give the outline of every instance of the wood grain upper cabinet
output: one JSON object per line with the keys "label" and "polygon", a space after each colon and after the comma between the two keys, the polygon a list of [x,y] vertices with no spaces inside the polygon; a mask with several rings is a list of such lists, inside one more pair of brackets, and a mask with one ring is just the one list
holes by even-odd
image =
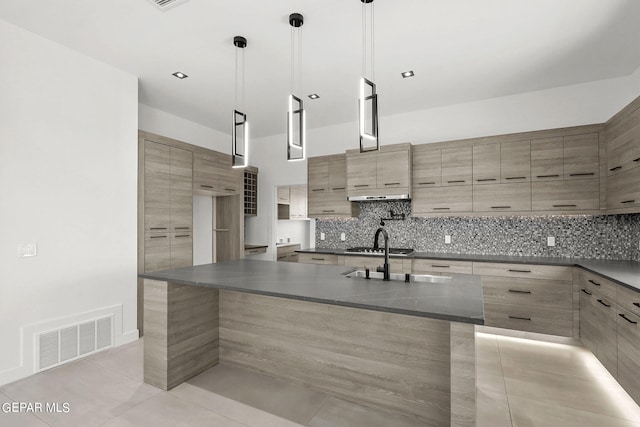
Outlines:
{"label": "wood grain upper cabinet", "polygon": [[377,152],[371,152],[367,153],[349,153],[346,155],[347,181],[347,194],[350,196],[355,196],[367,194],[367,190],[373,190],[377,189]]}
{"label": "wood grain upper cabinet", "polygon": [[193,190],[199,192],[214,192],[219,190],[219,176],[218,171],[219,161],[217,157],[214,153],[201,153],[199,152],[194,154],[193,165]]}
{"label": "wood grain upper cabinet", "polygon": [[512,183],[510,184],[502,184],[480,185],[474,186],[473,191],[473,210],[477,212],[525,212],[531,210],[531,188],[529,183]]}
{"label": "wood grain upper cabinet", "polygon": [[346,164],[346,159],[344,154],[314,157],[308,159],[307,211],[308,217],[357,216],[358,212],[357,204],[347,201]]}
{"label": "wood grain upper cabinet", "polygon": [[563,147],[564,179],[576,179],[597,178],[599,175],[599,137],[597,133],[567,136],[563,137]]}
{"label": "wood grain upper cabinet", "polygon": [[329,182],[329,162],[315,159],[311,157],[308,161],[308,189],[310,193],[324,193],[328,192]]}
{"label": "wood grain upper cabinet", "polygon": [[402,188],[407,189],[409,186],[409,176],[410,150],[399,150],[401,151],[383,152],[377,153],[377,188],[386,190],[391,189]]}
{"label": "wood grain upper cabinet", "polygon": [[286,205],[290,204],[290,187],[288,186],[278,186],[277,189],[277,203],[280,204],[286,204]]}
{"label": "wood grain upper cabinet", "polygon": [[441,172],[442,186],[450,186],[471,185],[472,181],[473,164],[472,160],[473,156],[472,151],[472,146],[467,147],[443,148],[441,154],[442,161]]}
{"label": "wood grain upper cabinet", "polygon": [[171,231],[181,233],[191,231],[193,212],[192,179],[192,166],[193,152],[175,147],[171,147],[170,151],[171,155],[170,170],[171,184],[170,199],[171,197],[170,210],[170,221]]}
{"label": "wood grain upper cabinet", "polygon": [[472,212],[472,185],[464,186],[440,187],[413,189],[412,212],[414,215],[425,214],[445,214],[465,212]]}
{"label": "wood grain upper cabinet", "polygon": [[413,148],[412,158],[413,182],[412,180],[413,189],[435,187],[441,186],[442,180],[442,149],[426,149],[430,147],[424,145]]}
{"label": "wood grain upper cabinet", "polygon": [[608,126],[606,130],[607,173],[609,175],[619,173],[631,168],[640,166],[640,107],[619,120]]}
{"label": "wood grain upper cabinet", "polygon": [[501,162],[500,158],[501,144],[499,143],[491,143],[487,144],[477,145],[473,147],[473,185],[492,184],[499,183],[501,177],[500,170]]}
{"label": "wood grain upper cabinet", "polygon": [[527,182],[531,180],[531,150],[530,141],[526,141],[504,142],[500,144],[500,163],[501,183]]}
{"label": "wood grain upper cabinet", "polygon": [[563,158],[564,153],[563,144],[563,137],[536,139],[531,141],[531,181],[539,181],[560,180],[564,177]]}
{"label": "wood grain upper cabinet", "polygon": [[533,182],[531,191],[532,197],[532,211],[563,211],[586,210],[597,210],[600,206],[599,179],[573,179],[566,180],[543,182]]}
{"label": "wood grain upper cabinet", "polygon": [[345,155],[336,155],[328,164],[328,192],[338,192],[344,195],[344,199],[346,200],[346,185],[347,180],[346,173],[346,160]]}
{"label": "wood grain upper cabinet", "polygon": [[616,212],[624,213],[637,212],[640,207],[640,167],[624,170],[607,178],[607,209]]}
{"label": "wood grain upper cabinet", "polygon": [[382,147],[380,151],[361,153],[354,150],[346,153],[347,179],[347,196],[375,196],[401,194],[409,194],[409,189],[411,173],[411,145],[407,143],[387,146]]}
{"label": "wood grain upper cabinet", "polygon": [[169,146],[144,139],[144,218],[145,232],[168,232],[171,224],[171,150]]}
{"label": "wood grain upper cabinet", "polygon": [[289,219],[307,219],[307,191],[305,186],[298,185],[294,185],[289,187],[290,198],[289,211]]}

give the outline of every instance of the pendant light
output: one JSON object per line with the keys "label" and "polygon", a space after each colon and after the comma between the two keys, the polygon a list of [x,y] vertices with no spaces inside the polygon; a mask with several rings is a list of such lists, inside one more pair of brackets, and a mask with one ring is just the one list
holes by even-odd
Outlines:
{"label": "pendant light", "polygon": [[306,153],[306,120],[304,107],[302,97],[294,95],[300,92],[301,82],[300,60],[302,48],[302,39],[301,30],[304,20],[303,16],[299,13],[292,13],[289,17],[289,21],[291,28],[291,92],[288,97],[287,128],[287,161],[293,161],[304,160]]}
{"label": "pendant light", "polygon": [[378,109],[376,87],[374,82],[375,78],[374,55],[374,9],[373,0],[361,0],[362,4],[362,76],[360,80],[358,105],[359,109],[360,152],[372,151],[379,150],[380,145],[378,135]]}
{"label": "pendant light", "polygon": [[[244,65],[244,49],[247,45],[247,41],[245,37],[239,36],[234,36],[233,43],[236,48],[235,55],[235,106],[233,111],[232,124],[232,168],[242,168],[248,166],[248,157],[249,125],[246,113],[243,113],[244,109],[244,82],[245,78]],[[241,97],[238,96],[238,89],[240,85]],[[242,100],[239,105],[239,98]]]}

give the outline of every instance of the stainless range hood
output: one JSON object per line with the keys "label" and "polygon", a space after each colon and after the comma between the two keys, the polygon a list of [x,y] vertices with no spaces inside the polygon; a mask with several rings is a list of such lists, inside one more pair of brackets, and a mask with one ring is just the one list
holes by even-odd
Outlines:
{"label": "stainless range hood", "polygon": [[367,195],[351,196],[347,197],[347,200],[352,201],[372,201],[395,200],[410,200],[409,194],[398,194],[396,195],[385,195],[375,196]]}

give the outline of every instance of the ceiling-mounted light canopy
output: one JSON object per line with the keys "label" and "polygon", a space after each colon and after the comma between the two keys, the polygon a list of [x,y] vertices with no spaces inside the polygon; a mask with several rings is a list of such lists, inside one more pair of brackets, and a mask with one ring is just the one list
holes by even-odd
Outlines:
{"label": "ceiling-mounted light canopy", "polygon": [[359,128],[360,152],[379,150],[380,145],[378,135],[378,103],[375,83],[374,42],[374,11],[373,0],[361,0],[362,4],[362,75],[359,86],[359,98],[358,102],[359,112]]}
{"label": "ceiling-mounted light canopy", "polygon": [[172,74],[172,75],[179,79],[183,79],[188,77],[189,76],[179,71]]}
{"label": "ceiling-mounted light canopy", "polygon": [[403,72],[401,74],[403,78],[407,78],[412,77],[415,75],[413,71],[411,70]]}
{"label": "ceiling-mounted light canopy", "polygon": [[[244,49],[247,45],[247,41],[245,37],[239,36],[235,36],[233,40],[233,45],[237,48],[235,54],[235,107],[233,111],[232,124],[232,168],[239,168],[248,166],[248,159],[249,125],[246,113],[243,113],[244,107]],[[241,80],[240,84],[241,94],[241,105],[239,105],[239,98],[238,94],[239,80]],[[241,61],[241,65],[239,67],[239,61]],[[237,79],[240,74],[241,79]]]}
{"label": "ceiling-mounted light canopy", "polygon": [[302,39],[301,28],[304,22],[303,16],[299,13],[292,13],[289,17],[289,21],[291,28],[291,92],[288,97],[287,126],[287,160],[291,161],[304,160],[306,156],[306,120],[303,100],[301,96],[294,95],[300,92],[301,82],[300,60],[302,48]]}

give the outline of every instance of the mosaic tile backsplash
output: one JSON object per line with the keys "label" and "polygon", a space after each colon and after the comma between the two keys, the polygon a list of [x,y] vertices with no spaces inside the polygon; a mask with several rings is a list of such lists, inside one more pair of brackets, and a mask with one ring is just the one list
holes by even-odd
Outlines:
{"label": "mosaic tile backsplash", "polygon": [[[356,246],[372,246],[374,233],[380,224],[380,219],[390,217],[390,210],[397,214],[405,214],[406,219],[385,221],[391,247],[413,248],[419,251],[442,253],[532,256],[577,257],[611,259],[630,259],[640,261],[640,214],[588,216],[474,217],[440,217],[424,218],[411,216],[411,201],[391,201],[387,202],[360,202],[360,217],[350,219],[316,219],[316,248],[343,249]],[[547,247],[547,236],[555,237],[556,247]],[[451,235],[451,244],[445,244],[445,235]],[[341,232],[346,234],[346,241],[340,241]],[[325,233],[325,241],[320,240],[320,233]]]}

